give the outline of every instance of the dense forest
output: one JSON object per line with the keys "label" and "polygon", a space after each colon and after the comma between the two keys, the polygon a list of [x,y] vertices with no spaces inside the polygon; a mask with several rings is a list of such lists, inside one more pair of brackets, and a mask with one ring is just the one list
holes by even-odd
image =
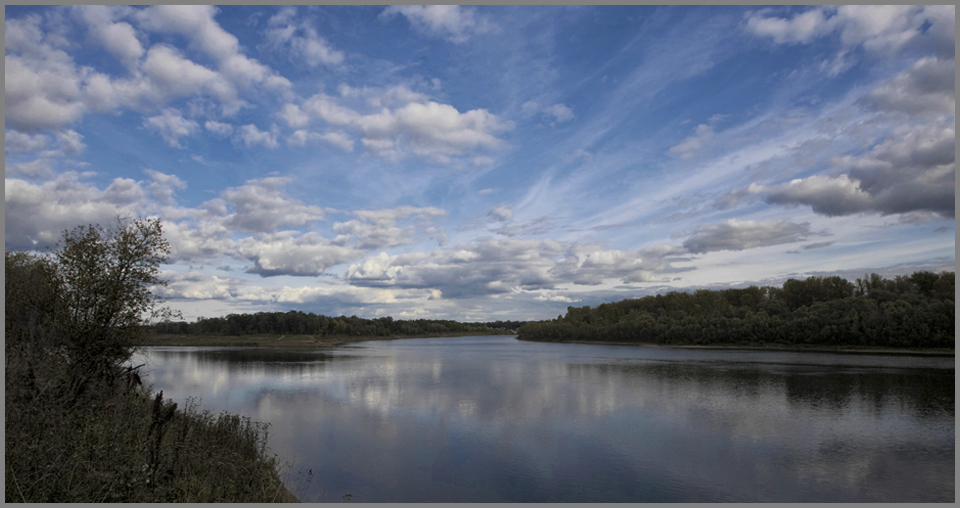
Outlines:
{"label": "dense forest", "polygon": [[873,274],[852,283],[838,276],[787,280],[782,287],[756,287],[721,290],[698,290],[692,293],[677,292],[579,308],[569,307],[566,314],[554,320],[523,324],[519,330],[519,339],[538,341],[570,341],[688,345],[776,345],[873,346],[895,348],[955,348],[955,273],[919,271],[909,276],[899,276],[889,279]]}
{"label": "dense forest", "polygon": [[201,317],[194,322],[164,320],[149,327],[153,332],[166,334],[219,335],[235,336],[265,334],[310,335],[320,337],[395,337],[471,333],[489,334],[494,333],[514,333],[523,322],[513,321],[500,321],[484,323],[466,323],[449,320],[395,320],[391,317],[368,319],[351,316],[332,317],[299,311],[284,312],[260,312],[253,314],[231,314],[224,317],[205,318]]}

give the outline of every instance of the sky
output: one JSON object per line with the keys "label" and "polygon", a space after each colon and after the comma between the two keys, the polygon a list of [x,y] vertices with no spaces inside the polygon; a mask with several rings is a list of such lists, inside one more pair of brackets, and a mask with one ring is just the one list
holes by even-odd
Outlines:
{"label": "sky", "polygon": [[188,320],[237,313],[298,310],[328,315],[471,321],[551,319],[573,307],[675,291],[782,284],[788,278],[838,274],[851,280],[873,272],[886,276],[955,268],[955,6],[728,7],[657,6],[5,6],[5,12],[5,248],[41,251],[78,224],[110,224],[118,217],[159,217],[172,252],[160,275],[169,283],[154,290]]}

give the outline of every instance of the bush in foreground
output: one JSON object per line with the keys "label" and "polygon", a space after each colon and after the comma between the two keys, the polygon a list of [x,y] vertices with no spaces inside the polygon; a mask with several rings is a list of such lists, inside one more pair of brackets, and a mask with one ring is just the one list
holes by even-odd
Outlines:
{"label": "bush in foreground", "polygon": [[201,412],[192,403],[182,408],[141,387],[137,369],[126,364],[143,336],[143,327],[149,320],[173,316],[150,291],[153,286],[165,284],[157,275],[169,249],[158,220],[139,220],[129,223],[119,220],[112,229],[86,225],[64,233],[63,243],[47,255],[5,252],[5,502],[250,502],[297,501],[284,487],[276,458],[267,457],[267,427],[234,414]]}

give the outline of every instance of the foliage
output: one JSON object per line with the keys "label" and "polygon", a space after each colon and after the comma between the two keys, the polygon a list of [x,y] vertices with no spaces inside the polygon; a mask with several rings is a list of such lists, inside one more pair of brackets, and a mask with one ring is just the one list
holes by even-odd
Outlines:
{"label": "foliage", "polygon": [[789,279],[782,288],[754,286],[717,291],[699,290],[692,293],[671,292],[667,294],[579,308],[569,307],[566,315],[553,320],[526,324],[520,327],[519,337],[526,340],[608,342],[665,344],[814,345],[875,346],[909,348],[954,348],[955,336],[954,272],[917,272],[909,276],[898,276],[888,280],[874,273],[853,283],[839,277],[811,277],[804,280]]}
{"label": "foliage", "polygon": [[521,322],[465,323],[449,320],[395,320],[391,317],[368,319],[351,316],[331,317],[298,311],[284,312],[261,312],[253,314],[231,314],[224,317],[207,318],[202,316],[194,322],[178,321],[163,321],[150,328],[157,333],[166,333],[200,335],[228,335],[233,336],[267,334],[312,335],[319,337],[383,337],[422,336],[436,334],[473,332],[482,333],[505,329],[512,323],[512,329],[516,329]]}
{"label": "foliage", "polygon": [[64,233],[62,242],[50,253],[43,255],[5,252],[7,340],[35,342],[42,341],[46,346],[63,347],[74,369],[89,376],[108,377],[116,375],[142,339],[143,326],[152,320],[171,317],[176,314],[159,305],[160,301],[150,292],[153,286],[166,284],[159,276],[159,268],[169,252],[169,245],[163,237],[160,219],[139,219],[129,223],[119,219],[112,228],[104,228],[98,225],[80,226]]}
{"label": "foliage", "polygon": [[5,465],[7,502],[65,502],[250,501],[291,500],[278,474],[276,460],[266,456],[266,428],[235,415],[198,413],[193,405],[183,410],[140,387],[137,369],[124,365],[142,339],[144,326],[152,319],[169,319],[174,313],[160,306],[150,289],[165,282],[159,278],[159,266],[169,251],[159,220],[140,219],[129,223],[120,220],[109,230],[92,224],[64,232],[63,243],[46,255],[5,251]]}

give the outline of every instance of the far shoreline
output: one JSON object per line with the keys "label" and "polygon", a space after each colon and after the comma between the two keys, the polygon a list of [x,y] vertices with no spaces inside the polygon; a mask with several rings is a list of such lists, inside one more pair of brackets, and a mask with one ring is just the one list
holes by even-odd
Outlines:
{"label": "far shoreline", "polygon": [[920,350],[916,349],[896,349],[884,347],[856,346],[815,346],[807,347],[768,345],[738,345],[734,344],[718,345],[672,344],[637,343],[629,342],[581,341],[545,341],[522,339],[518,335],[517,339],[527,342],[599,345],[629,346],[655,348],[678,349],[709,349],[732,350],[772,351],[785,352],[812,352],[821,353],[891,355],[910,356],[924,356],[955,357],[955,350],[939,349]]}
{"label": "far shoreline", "polygon": [[450,332],[404,336],[332,336],[268,334],[232,335],[167,334],[148,334],[139,347],[158,347],[162,346],[185,347],[256,347],[322,349],[341,346],[352,343],[370,341],[473,336],[492,336],[517,335],[513,333],[475,332]]}
{"label": "far shoreline", "polygon": [[542,342],[546,343],[624,346],[677,349],[707,349],[852,354],[863,355],[869,354],[880,355],[955,357],[955,350],[939,349],[920,350],[916,349],[896,349],[885,347],[855,346],[815,346],[807,347],[771,345],[747,345],[727,344],[717,345],[667,344],[591,341],[543,341],[522,339],[515,333],[475,332],[451,332],[449,333],[423,334],[412,336],[342,336],[320,337],[312,335],[285,335],[265,334],[233,336],[178,334],[152,334],[147,336],[140,346],[145,347],[261,347],[291,349],[323,349],[342,346],[353,343],[371,341],[474,336],[515,336],[519,340],[526,342]]}

